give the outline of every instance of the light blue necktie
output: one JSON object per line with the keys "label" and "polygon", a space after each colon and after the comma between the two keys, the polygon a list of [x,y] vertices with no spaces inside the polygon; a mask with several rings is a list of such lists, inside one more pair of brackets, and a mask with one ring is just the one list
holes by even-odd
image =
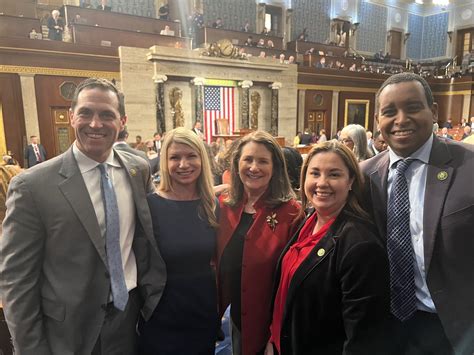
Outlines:
{"label": "light blue necktie", "polygon": [[410,204],[408,190],[408,185],[405,176],[405,172],[413,160],[398,160],[389,200],[387,223],[387,247],[390,269],[391,307],[391,313],[397,318],[402,321],[409,319],[416,312],[416,302],[414,268],[415,256],[411,239],[410,224]]}
{"label": "light blue necktie", "polygon": [[124,311],[128,301],[128,293],[124,277],[120,245],[120,233],[119,214],[116,196],[112,183],[107,171],[107,165],[104,163],[98,165],[101,175],[101,188],[104,205],[104,209],[106,222],[106,251],[114,306],[119,310]]}

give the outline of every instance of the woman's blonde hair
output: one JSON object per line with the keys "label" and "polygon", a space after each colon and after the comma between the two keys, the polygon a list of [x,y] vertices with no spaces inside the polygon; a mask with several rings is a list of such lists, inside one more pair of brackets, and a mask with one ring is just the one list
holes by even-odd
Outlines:
{"label": "woman's blonde hair", "polygon": [[264,145],[270,152],[272,156],[273,168],[272,176],[269,183],[267,190],[265,202],[267,206],[272,208],[277,206],[294,198],[295,196],[291,186],[287,171],[285,160],[282,150],[273,136],[266,132],[262,131],[255,131],[241,138],[233,153],[231,163],[231,184],[228,197],[225,202],[228,206],[234,206],[243,200],[244,194],[244,187],[239,175],[239,162],[243,148],[248,143],[252,142]]}
{"label": "woman's blonde hair", "polygon": [[335,140],[319,143],[313,146],[306,157],[301,170],[300,185],[302,190],[301,199],[301,204],[300,217],[304,217],[306,208],[308,208],[308,199],[305,193],[304,189],[309,163],[317,154],[324,153],[334,153],[339,156],[348,170],[349,176],[353,181],[346,203],[343,210],[347,211],[360,218],[368,220],[370,219],[369,215],[363,208],[361,203],[363,196],[363,184],[364,180],[354,153],[347,147],[343,144]]}
{"label": "woman's blonde hair", "polygon": [[161,149],[160,166],[161,180],[158,190],[164,192],[173,191],[173,188],[168,166],[168,149],[173,143],[186,145],[198,153],[201,160],[201,173],[197,181],[197,191],[200,198],[200,204],[198,212],[200,218],[207,220],[210,226],[217,228],[218,224],[217,218],[215,213],[216,205],[216,200],[213,188],[213,181],[209,159],[206,149],[202,140],[191,130],[180,127],[167,132]]}

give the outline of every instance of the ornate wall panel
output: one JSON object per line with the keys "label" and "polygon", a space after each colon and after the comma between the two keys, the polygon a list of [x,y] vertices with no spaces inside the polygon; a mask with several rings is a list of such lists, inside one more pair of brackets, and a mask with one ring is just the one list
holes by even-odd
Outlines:
{"label": "ornate wall panel", "polygon": [[256,4],[255,0],[203,0],[203,11],[205,24],[209,26],[219,17],[223,20],[224,29],[236,30],[240,30],[248,20],[251,28],[251,32],[255,32],[256,26]]}
{"label": "ornate wall panel", "polygon": [[410,37],[407,42],[407,47],[406,54],[408,58],[413,59],[421,59],[421,47],[423,31],[423,18],[424,17],[412,14],[408,14],[408,32],[410,33]]}
{"label": "ornate wall panel", "polygon": [[442,57],[446,55],[447,36],[448,26],[449,14],[446,12],[435,15],[425,17],[423,25],[423,38],[421,42],[421,52],[422,58],[429,58]]}
{"label": "ornate wall panel", "polygon": [[[112,11],[134,15],[141,16],[152,17],[156,17],[155,2],[154,0],[108,0],[108,5],[112,7]],[[101,0],[92,0],[91,3],[95,6],[99,5]]]}
{"label": "ornate wall panel", "polygon": [[358,14],[358,21],[360,24],[357,36],[357,51],[377,52],[385,49],[387,34],[387,9],[386,7],[373,4],[363,1],[361,1],[359,5]]}
{"label": "ornate wall panel", "polygon": [[305,28],[307,28],[309,36],[307,41],[324,43],[329,38],[330,26],[331,0],[325,0],[312,1],[302,0],[294,0],[292,4],[293,12],[293,31],[291,40],[295,39],[303,30]]}

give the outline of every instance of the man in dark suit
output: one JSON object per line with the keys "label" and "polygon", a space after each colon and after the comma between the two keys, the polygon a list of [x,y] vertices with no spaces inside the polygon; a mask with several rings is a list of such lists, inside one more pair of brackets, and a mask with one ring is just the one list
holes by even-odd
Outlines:
{"label": "man in dark suit", "polygon": [[7,209],[0,246],[0,290],[5,318],[11,333],[13,345],[17,354],[53,355],[72,354],[137,354],[136,326],[140,310],[145,320],[149,318],[160,299],[166,280],[165,266],[157,247],[153,234],[151,217],[146,201],[146,193],[154,190],[146,162],[129,153],[115,150],[111,147],[127,121],[122,96],[112,83],[103,79],[88,79],[78,85],[71,104],[70,119],[77,139],[68,151],[15,177],[10,184],[6,205]]}
{"label": "man in dark suit", "polygon": [[47,22],[48,32],[48,38],[51,40],[62,41],[62,36],[64,29],[64,25],[63,21],[59,18],[60,12],[57,10],[53,10],[51,14],[52,16],[48,18]]}
{"label": "man in dark suit", "polygon": [[123,131],[119,132],[117,140],[114,144],[114,149],[118,150],[125,151],[138,156],[146,160],[149,164],[151,169],[151,173],[154,174],[159,171],[159,156],[149,160],[145,152],[135,149],[128,145],[126,141],[129,135],[125,128]]}
{"label": "man in dark suit", "polygon": [[30,143],[25,149],[24,155],[26,168],[29,168],[38,164],[45,161],[47,156],[46,155],[46,151],[44,147],[38,142],[38,138],[35,134],[30,137]]}
{"label": "man in dark suit", "polygon": [[111,11],[111,7],[107,5],[107,0],[101,0],[101,4],[97,6],[97,9],[105,11]]}
{"label": "man in dark suit", "polygon": [[205,140],[205,137],[202,130],[202,125],[200,121],[196,121],[194,126],[192,130],[197,135],[203,140]]}
{"label": "man in dark suit", "polygon": [[374,134],[373,139],[373,141],[371,146],[369,146],[369,150],[373,153],[372,155],[374,156],[378,154],[379,154],[387,149],[387,145],[380,131],[378,131]]}
{"label": "man in dark suit", "polygon": [[443,127],[441,132],[441,136],[444,138],[453,140],[453,136],[448,133],[448,129],[447,127]]}
{"label": "man in dark suit", "polygon": [[[380,234],[386,239],[390,264],[393,323],[391,337],[394,341],[392,349],[395,354],[474,354],[474,349],[474,240],[472,230],[472,220],[474,213],[474,190],[471,185],[474,178],[474,147],[448,140],[441,140],[432,133],[432,128],[438,117],[438,108],[428,84],[422,77],[411,73],[400,73],[388,78],[376,95],[376,118],[383,136],[391,149],[360,164],[366,177],[367,195]],[[391,194],[392,189],[409,195],[404,208],[409,216],[408,221],[401,219],[392,225],[387,222],[398,214],[391,207],[399,194]],[[403,286],[398,284],[398,280],[404,280]],[[403,312],[396,311],[402,304]],[[408,170],[398,169],[399,164]],[[407,238],[399,238],[406,233]],[[393,239],[395,235],[400,239]]]}

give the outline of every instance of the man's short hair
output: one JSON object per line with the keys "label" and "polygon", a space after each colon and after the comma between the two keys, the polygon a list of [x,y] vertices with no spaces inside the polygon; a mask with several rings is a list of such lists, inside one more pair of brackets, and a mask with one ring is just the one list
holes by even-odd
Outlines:
{"label": "man's short hair", "polygon": [[93,89],[97,88],[104,91],[112,91],[116,96],[118,100],[118,110],[121,117],[125,117],[124,97],[121,91],[110,81],[106,79],[100,78],[88,78],[79,84],[76,89],[72,100],[71,105],[72,110],[74,110],[77,103],[80,92],[86,89]]}
{"label": "man's short hair", "polygon": [[428,107],[432,107],[434,102],[433,94],[429,85],[424,78],[414,73],[405,72],[403,73],[395,74],[391,76],[385,81],[377,92],[376,96],[375,105],[375,110],[377,114],[379,106],[379,97],[381,93],[386,86],[399,83],[416,81],[420,83],[423,87]]}

